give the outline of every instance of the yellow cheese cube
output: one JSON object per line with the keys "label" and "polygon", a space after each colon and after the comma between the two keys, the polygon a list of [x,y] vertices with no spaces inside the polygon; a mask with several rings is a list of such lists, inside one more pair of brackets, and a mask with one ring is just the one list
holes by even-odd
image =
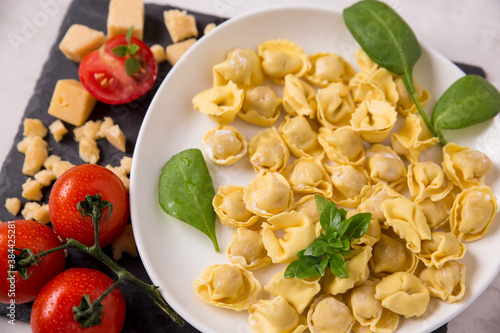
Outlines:
{"label": "yellow cheese cube", "polygon": [[184,41],[169,45],[166,48],[166,58],[171,65],[175,65],[179,60],[184,53],[196,42],[196,38],[191,38]]}
{"label": "yellow cheese cube", "polygon": [[64,125],[61,120],[57,119],[59,120],[54,121],[50,126],[49,124],[49,129],[52,134],[54,138],[57,142],[61,141],[63,136],[68,132],[67,128]]}
{"label": "yellow cheese cube", "polygon": [[22,173],[26,175],[32,176],[41,169],[45,161],[48,156],[48,151],[47,142],[38,136],[34,136],[29,143],[26,149],[25,153],[25,157],[22,169]]}
{"label": "yellow cheese cube", "polygon": [[100,150],[99,149],[95,140],[92,139],[87,137],[83,137],[79,142],[79,155],[82,160],[88,163],[92,164],[96,164],[99,159]]}
{"label": "yellow cheese cube", "polygon": [[124,135],[118,125],[114,125],[106,130],[106,138],[114,147],[123,152],[127,151],[126,150],[126,140]]}
{"label": "yellow cheese cube", "polygon": [[118,35],[126,34],[133,25],[133,36],[141,40],[143,39],[144,17],[145,17],[144,4],[142,0],[110,0],[107,22],[107,33],[108,39]]}
{"label": "yellow cheese cube", "polygon": [[106,37],[104,33],[80,24],[73,24],[67,31],[60,44],[59,43],[59,48],[66,57],[71,60],[77,62],[81,62],[85,56],[101,47],[106,41]]}
{"label": "yellow cheese cube", "polygon": [[19,199],[17,198],[7,198],[5,202],[5,206],[9,213],[10,213],[14,216],[16,216],[19,212],[21,205],[21,203]]}
{"label": "yellow cheese cube", "polygon": [[23,122],[24,129],[23,134],[25,136],[39,136],[43,138],[47,134],[48,130],[47,129],[39,119],[27,118],[25,118]]}
{"label": "yellow cheese cube", "polygon": [[165,51],[164,47],[158,44],[154,44],[156,45],[152,45],[150,48],[155,58],[157,63],[161,63],[165,61]]}
{"label": "yellow cheese cube", "polygon": [[174,43],[185,39],[189,37],[198,37],[198,30],[197,30],[195,17],[192,15],[188,15],[186,10],[181,11],[177,9],[171,9],[173,10],[164,11],[164,19],[165,25]]}
{"label": "yellow cheese cube", "polygon": [[83,86],[80,82],[72,79],[66,79],[64,80],[58,80],[53,93],[48,112],[51,115],[75,126],[79,126],[83,125],[90,115],[97,101]]}
{"label": "yellow cheese cube", "polygon": [[42,198],[42,192],[41,190],[43,186],[38,181],[31,178],[28,178],[24,184],[22,186],[22,197],[27,198],[25,199],[36,201],[40,201]]}

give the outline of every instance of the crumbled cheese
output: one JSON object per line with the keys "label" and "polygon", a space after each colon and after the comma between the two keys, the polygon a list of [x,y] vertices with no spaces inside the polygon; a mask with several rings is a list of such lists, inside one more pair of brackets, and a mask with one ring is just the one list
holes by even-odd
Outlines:
{"label": "crumbled cheese", "polygon": [[53,93],[49,107],[48,112],[51,115],[75,126],[79,126],[83,125],[90,115],[97,101],[83,86],[80,82],[72,79],[67,79],[63,80],[58,80]]}
{"label": "crumbled cheese", "polygon": [[49,124],[49,129],[53,136],[56,141],[59,142],[61,141],[63,137],[68,131],[66,127],[64,125],[61,120],[58,119],[55,121],[50,125]]}
{"label": "crumbled cheese", "polygon": [[105,136],[109,143],[111,143],[114,147],[123,152],[127,151],[126,150],[126,140],[124,135],[119,126],[117,124],[105,130]]}
{"label": "crumbled cheese", "polygon": [[192,38],[184,41],[169,45],[166,48],[166,58],[167,60],[172,66],[175,65],[186,51],[196,42],[196,38]]}
{"label": "crumbled cheese", "polygon": [[57,162],[61,161],[61,157],[57,155],[51,155],[47,157],[43,165],[45,169],[49,170],[49,171],[53,169],[53,165]]}
{"label": "crumbled cheese", "polygon": [[128,176],[129,173],[130,175],[132,163],[132,157],[125,156],[121,159],[120,164],[120,166]]}
{"label": "crumbled cheese", "polygon": [[214,23],[210,23],[206,25],[204,29],[204,35],[208,34],[211,31],[216,27],[216,24]]}
{"label": "crumbled cheese", "polygon": [[50,170],[44,169],[39,171],[34,175],[34,179],[38,181],[41,185],[45,187],[50,185],[52,182],[52,181],[56,179],[56,177],[54,173]]}
{"label": "crumbled cheese", "polygon": [[79,142],[79,155],[82,160],[88,163],[92,164],[96,164],[99,159],[100,151],[95,140],[92,139],[87,137],[82,137],[80,141]]}
{"label": "crumbled cheese", "polygon": [[150,47],[150,48],[155,58],[157,63],[161,63],[165,61],[166,60],[165,55],[165,51],[164,47],[158,44],[155,44]]}
{"label": "crumbled cheese", "polygon": [[28,136],[39,136],[43,138],[47,135],[48,131],[47,129],[39,119],[27,118],[25,118],[23,122],[24,129],[23,134],[25,137]]}
{"label": "crumbled cheese", "polygon": [[41,183],[34,179],[33,180],[30,176],[22,186],[22,197],[23,197],[29,200],[36,201],[40,201],[42,198],[42,190],[41,192],[42,187],[43,187]]}
{"label": "crumbled cheese", "polygon": [[65,172],[74,166],[71,162],[63,160],[61,160],[55,162],[52,167],[52,171],[56,177],[57,178],[58,178]]}
{"label": "crumbled cheese", "polygon": [[33,137],[34,136],[26,136],[28,137],[24,137],[17,145],[17,150],[22,153],[25,154],[28,146],[31,141],[32,141]]}
{"label": "crumbled cheese", "polygon": [[26,148],[25,153],[25,157],[22,169],[22,173],[26,175],[32,176],[41,169],[45,160],[48,156],[48,151],[47,142],[39,136],[33,136]]}
{"label": "crumbled cheese", "polygon": [[84,137],[94,140],[101,138],[98,134],[100,131],[102,123],[102,120],[96,120],[94,121],[90,120],[85,122],[82,126],[76,127],[75,127],[73,131],[75,139],[78,142]]}
{"label": "crumbled cheese", "polygon": [[138,255],[137,249],[133,233],[132,227],[129,223],[126,227],[124,231],[116,241],[112,243],[113,258],[117,261],[121,259],[123,253],[128,253],[132,257],[137,257]]}
{"label": "crumbled cheese", "polygon": [[46,224],[50,222],[49,208],[48,204],[43,204],[35,210],[33,216],[35,220],[41,223]]}
{"label": "crumbled cheese", "polygon": [[112,118],[110,117],[104,117],[97,135],[99,138],[103,138],[107,135],[106,134],[107,129],[113,126],[114,126],[114,122]]}
{"label": "crumbled cheese", "polygon": [[64,55],[70,60],[77,62],[81,62],[85,56],[101,47],[106,41],[106,37],[104,33],[100,31],[92,29],[84,25],[78,24],[73,24],[67,31],[60,43],[59,48]]}
{"label": "crumbled cheese", "polygon": [[177,9],[171,9],[173,10],[164,11],[164,19],[165,25],[170,35],[173,42],[176,43],[189,37],[198,37],[198,30],[197,30],[195,17],[192,15],[188,15],[186,10],[181,11]]}
{"label": "crumbled cheese", "polygon": [[118,35],[122,35],[126,34],[130,27],[134,26],[132,36],[133,36],[141,40],[143,39],[144,19],[145,15],[144,4],[142,0],[111,0],[109,6],[107,22],[107,33],[108,39]]}
{"label": "crumbled cheese", "polygon": [[130,184],[130,180],[128,177],[124,168],[120,166],[118,167],[114,167],[110,165],[106,165],[106,168],[112,171],[122,182],[127,192],[129,192]]}
{"label": "crumbled cheese", "polygon": [[24,219],[29,220],[34,220],[35,218],[35,211],[41,207],[41,205],[35,202],[27,202],[24,207],[21,213]]}
{"label": "crumbled cheese", "polygon": [[19,212],[21,207],[21,203],[19,199],[14,197],[15,198],[7,198],[5,202],[5,206],[8,212],[14,216],[16,216]]}

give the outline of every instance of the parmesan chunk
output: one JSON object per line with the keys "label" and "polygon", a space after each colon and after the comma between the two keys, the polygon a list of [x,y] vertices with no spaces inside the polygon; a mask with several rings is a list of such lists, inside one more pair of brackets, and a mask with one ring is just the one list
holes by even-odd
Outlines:
{"label": "parmesan chunk", "polygon": [[83,86],[80,82],[72,79],[66,79],[64,80],[58,80],[55,87],[51,100],[48,111],[49,114],[66,122],[75,126],[79,126],[83,125],[91,113],[97,101]]}
{"label": "parmesan chunk", "polygon": [[24,207],[21,213],[24,219],[29,220],[34,220],[35,218],[35,211],[41,207],[41,205],[35,202],[27,202]]}
{"label": "parmesan chunk", "polygon": [[45,160],[48,156],[48,151],[47,142],[39,136],[33,136],[26,148],[25,153],[25,157],[22,169],[22,173],[26,175],[32,176],[41,169]]}
{"label": "parmesan chunk", "polygon": [[50,185],[52,181],[56,179],[56,177],[54,173],[50,170],[45,169],[38,171],[34,176],[35,180],[37,180],[41,185],[45,187]]}
{"label": "parmesan chunk", "polygon": [[36,201],[40,201],[42,198],[42,190],[41,192],[42,187],[43,187],[41,183],[34,179],[30,178],[28,178],[24,184],[22,186],[22,197],[23,197],[29,200]]}
{"label": "parmesan chunk", "polygon": [[42,138],[46,136],[48,132],[48,130],[47,129],[39,119],[25,118],[23,122],[24,129],[23,134],[25,137],[28,136],[39,136]]}
{"label": "parmesan chunk", "polygon": [[216,24],[214,23],[210,23],[206,25],[204,29],[204,35],[208,34],[211,31],[216,27]]}
{"label": "parmesan chunk", "polygon": [[48,204],[44,204],[39,207],[35,209],[33,216],[35,220],[41,223],[46,224],[50,222],[49,208]]}
{"label": "parmesan chunk", "polygon": [[130,186],[130,181],[128,177],[124,168],[120,166],[121,167],[114,167],[110,165],[106,165],[106,168],[112,171],[122,182],[124,186],[128,193]]}
{"label": "parmesan chunk", "polygon": [[92,164],[96,164],[99,159],[99,156],[100,152],[98,147],[96,141],[90,138],[86,137],[82,137],[80,141],[79,142],[79,155],[82,160],[88,163]]}
{"label": "parmesan chunk", "polygon": [[195,17],[192,15],[188,15],[186,10],[181,11],[177,9],[174,9],[163,12],[165,25],[168,31],[173,42],[176,43],[189,37],[198,37],[198,30],[197,30]]}
{"label": "parmesan chunk", "polygon": [[75,141],[79,142],[83,137],[86,137],[93,140],[96,140],[102,137],[97,133],[99,133],[101,128],[102,122],[102,120],[98,120],[94,121],[90,120],[85,122],[82,126],[76,127],[73,131],[75,137]]}
{"label": "parmesan chunk", "polygon": [[165,61],[165,51],[164,47],[158,44],[155,44],[150,47],[150,48],[155,58],[157,63],[161,63]]}
{"label": "parmesan chunk", "polygon": [[126,174],[130,174],[131,170],[132,162],[132,157],[125,156],[121,159],[120,164],[120,168],[122,168]]}
{"label": "parmesan chunk", "polygon": [[112,247],[113,257],[116,262],[121,259],[123,253],[127,253],[132,257],[137,257],[138,255],[137,249],[133,233],[132,227],[129,223],[126,227],[124,231],[115,242],[112,243]]}
{"label": "parmesan chunk", "polygon": [[56,141],[59,142],[61,141],[63,137],[68,131],[66,127],[64,125],[61,120],[58,119],[55,121],[50,125],[49,124],[49,129],[53,136]]}
{"label": "parmesan chunk", "polygon": [[107,135],[106,134],[107,129],[113,126],[114,126],[114,122],[112,118],[110,117],[104,117],[104,119],[101,124],[100,128],[97,134],[97,135],[99,138],[103,138]]}
{"label": "parmesan chunk", "polygon": [[85,56],[101,47],[106,41],[106,37],[104,33],[100,31],[92,29],[84,25],[78,24],[73,24],[67,31],[60,43],[59,48],[64,55],[69,59],[78,63],[82,61]]}
{"label": "parmesan chunk", "polygon": [[43,165],[45,169],[49,170],[49,171],[53,169],[53,165],[57,162],[61,161],[61,157],[60,157],[57,155],[51,155],[47,157]]}
{"label": "parmesan chunk", "polygon": [[14,197],[15,198],[7,198],[5,202],[5,206],[8,212],[14,216],[16,216],[19,212],[21,207],[21,203],[19,199]]}
{"label": "parmesan chunk", "polygon": [[143,39],[144,19],[145,15],[144,4],[142,0],[111,0],[109,6],[107,22],[107,33],[108,39],[118,35],[125,35],[132,26],[134,27],[131,35],[141,40]]}
{"label": "parmesan chunk", "polygon": [[124,135],[119,126],[117,124],[107,129],[106,130],[106,138],[114,147],[123,152],[127,151],[126,150],[126,140]]}
{"label": "parmesan chunk", "polygon": [[196,38],[192,38],[181,42],[169,45],[166,48],[166,58],[167,60],[172,66],[175,65],[186,51],[196,42]]}
{"label": "parmesan chunk", "polygon": [[58,178],[65,172],[74,166],[71,162],[62,160],[54,162],[52,169],[52,171],[56,177],[57,178]]}
{"label": "parmesan chunk", "polygon": [[22,153],[25,154],[28,146],[31,141],[32,141],[33,137],[31,136],[26,136],[28,137],[24,137],[17,145],[17,150]]}

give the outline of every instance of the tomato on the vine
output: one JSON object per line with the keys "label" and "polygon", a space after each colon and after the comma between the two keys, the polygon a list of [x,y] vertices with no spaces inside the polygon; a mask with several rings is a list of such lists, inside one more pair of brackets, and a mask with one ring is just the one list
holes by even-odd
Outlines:
{"label": "tomato on the vine", "polygon": [[47,226],[36,221],[30,220],[18,220],[16,221],[11,221],[0,224],[0,302],[5,303],[10,303],[13,299],[16,304],[26,303],[34,300],[41,288],[54,277],[64,270],[65,262],[64,252],[61,250],[49,254],[40,262],[27,268],[28,279],[23,279],[19,271],[14,271],[15,260],[15,256],[20,254],[19,249],[30,249],[34,254],[61,246],[61,242],[53,231]]}
{"label": "tomato on the vine", "polygon": [[50,218],[54,231],[64,240],[68,238],[74,239],[88,246],[94,245],[94,229],[90,216],[83,218],[77,207],[78,203],[85,200],[86,195],[100,194],[103,200],[111,203],[113,208],[108,220],[106,221],[109,208],[104,209],[100,225],[99,236],[100,246],[105,246],[116,240],[123,232],[128,222],[129,216],[129,200],[127,191],[121,180],[110,170],[102,166],[93,164],[83,164],[71,168],[58,178],[52,187],[49,199],[49,210]]}
{"label": "tomato on the vine", "polygon": [[57,276],[43,287],[35,301],[32,309],[30,321],[32,332],[48,333],[57,332],[85,332],[92,333],[103,332],[107,333],[120,332],[123,326],[125,319],[126,307],[124,298],[121,292],[118,288],[114,288],[102,301],[103,309],[101,324],[84,329],[75,319],[72,308],[80,306],[83,295],[88,295],[91,303],[93,302],[107,290],[114,282],[111,278],[102,272],[86,268],[73,268],[65,271]]}
{"label": "tomato on the vine", "polygon": [[88,92],[97,99],[108,104],[124,104],[132,101],[140,97],[150,90],[156,79],[158,70],[158,66],[154,56],[149,47],[139,39],[131,37],[130,43],[138,46],[138,50],[132,55],[139,61],[139,70],[134,74],[129,76],[126,71],[126,67],[125,63],[128,56],[120,57],[113,53],[113,49],[122,45],[128,45],[125,35],[119,35],[108,40],[102,48],[87,55],[80,64],[79,69],[79,77],[81,82]]}

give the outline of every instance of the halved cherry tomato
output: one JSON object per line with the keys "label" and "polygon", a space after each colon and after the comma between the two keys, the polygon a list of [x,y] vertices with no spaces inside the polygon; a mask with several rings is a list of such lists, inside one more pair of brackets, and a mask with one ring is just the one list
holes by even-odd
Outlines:
{"label": "halved cherry tomato", "polygon": [[61,246],[61,242],[53,231],[47,226],[36,221],[30,220],[18,220],[16,221],[11,221],[0,224],[0,302],[5,303],[9,303],[14,302],[18,304],[26,303],[34,300],[41,288],[54,277],[64,270],[65,262],[64,250],[57,251],[49,254],[40,262],[36,265],[31,266],[27,269],[28,279],[23,279],[18,271],[12,271],[9,277],[9,270],[12,270],[14,255],[21,252],[14,248],[24,249],[28,248],[32,250],[34,254]]}
{"label": "halved cherry tomato", "polygon": [[57,276],[44,286],[38,295],[35,301],[32,309],[30,321],[32,332],[46,333],[59,332],[84,332],[93,333],[102,332],[109,333],[120,332],[123,326],[125,320],[126,308],[124,297],[118,288],[113,289],[103,300],[101,304],[104,306],[101,324],[84,329],[74,318],[73,311],[73,306],[80,306],[82,295],[89,294],[90,302],[94,301],[106,291],[114,282],[110,277],[103,273],[92,269],[82,268],[74,268],[65,271]]}
{"label": "halved cherry tomato", "polygon": [[139,39],[131,36],[131,44],[136,44],[140,48],[134,55],[140,64],[139,70],[132,76],[127,75],[125,65],[125,61],[130,55],[119,57],[115,55],[112,51],[115,47],[122,45],[127,45],[126,35],[119,35],[109,40],[105,43],[104,47],[87,55],[80,64],[79,71],[79,77],[81,82],[88,92],[97,99],[108,104],[124,104],[132,101],[140,97],[150,90],[156,80],[158,68],[155,58],[149,47]]}
{"label": "halved cherry tomato", "polygon": [[94,228],[88,215],[84,220],[77,208],[77,204],[85,199],[86,195],[100,194],[103,201],[109,201],[114,207],[108,220],[104,223],[109,208],[104,208],[99,232],[100,246],[105,246],[116,240],[123,232],[128,222],[129,216],[129,203],[128,194],[121,180],[110,170],[102,166],[93,164],[83,164],[71,168],[60,176],[53,185],[49,199],[49,210],[50,218],[54,231],[63,239],[72,238],[88,246],[93,245],[95,241],[94,236]]}

